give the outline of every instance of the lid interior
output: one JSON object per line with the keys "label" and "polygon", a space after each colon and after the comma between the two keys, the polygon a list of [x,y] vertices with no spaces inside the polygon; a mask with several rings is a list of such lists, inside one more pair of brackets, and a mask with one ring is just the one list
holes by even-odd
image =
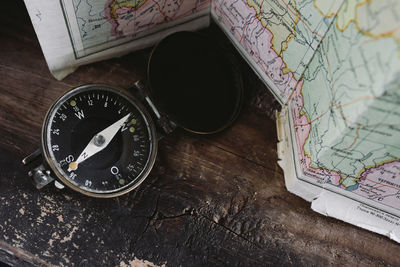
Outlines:
{"label": "lid interior", "polygon": [[152,53],[148,68],[148,77],[150,85],[150,94],[157,107],[166,114],[180,126],[190,131],[198,133],[213,133],[224,129],[235,119],[241,106],[243,90],[241,76],[234,59],[225,52],[217,44],[197,33],[187,32],[178,32],[167,37],[157,44]]}

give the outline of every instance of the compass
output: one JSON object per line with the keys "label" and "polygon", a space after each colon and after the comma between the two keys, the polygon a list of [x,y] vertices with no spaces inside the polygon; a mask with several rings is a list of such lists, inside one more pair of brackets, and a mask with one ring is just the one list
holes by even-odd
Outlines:
{"label": "compass", "polygon": [[113,196],[125,193],[135,188],[148,174],[154,163],[157,149],[155,127],[150,116],[142,104],[133,97],[129,98],[111,87],[100,85],[85,85],[73,89],[56,101],[47,114],[42,133],[42,147],[43,155],[54,173],[62,183],[77,191],[93,196]]}
{"label": "compass", "polygon": [[68,91],[58,98],[49,109],[43,122],[40,149],[23,160],[24,165],[30,163],[41,155],[43,163],[28,172],[39,189],[52,182],[59,188],[66,187],[89,196],[102,198],[119,196],[133,190],[143,182],[153,168],[157,153],[158,140],[178,126],[193,133],[208,134],[219,132],[229,126],[238,115],[242,101],[242,87],[240,75],[229,57],[224,56],[224,52],[197,33],[180,32],[168,36],[154,47],[148,65],[148,77],[147,86],[141,81],[135,82],[133,87],[125,90],[106,85],[90,84],[79,86]]}

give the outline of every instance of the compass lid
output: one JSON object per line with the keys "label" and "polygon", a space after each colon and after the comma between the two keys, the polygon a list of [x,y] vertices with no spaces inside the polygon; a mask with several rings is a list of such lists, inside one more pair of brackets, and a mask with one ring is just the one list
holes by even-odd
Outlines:
{"label": "compass lid", "polygon": [[148,67],[148,77],[150,94],[157,107],[178,125],[191,132],[206,134],[219,132],[229,126],[237,116],[241,108],[243,92],[242,78],[239,65],[233,56],[219,46],[216,42],[198,33],[188,32],[178,32],[168,36],[158,43],[152,52]]}

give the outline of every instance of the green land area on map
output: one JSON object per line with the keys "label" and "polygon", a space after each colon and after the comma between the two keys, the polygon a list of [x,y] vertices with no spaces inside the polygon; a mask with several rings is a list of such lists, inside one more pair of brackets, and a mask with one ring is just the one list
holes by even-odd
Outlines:
{"label": "green land area on map", "polygon": [[292,140],[295,164],[301,171],[296,178],[324,188],[334,188],[335,192],[340,192],[349,197],[356,196],[371,203],[390,208],[400,215],[400,1],[360,1],[352,0],[338,1],[334,4],[325,1],[241,0],[233,2],[225,0],[214,0],[212,10],[214,17],[220,22],[251,64],[274,93],[287,108],[291,127],[288,135]]}

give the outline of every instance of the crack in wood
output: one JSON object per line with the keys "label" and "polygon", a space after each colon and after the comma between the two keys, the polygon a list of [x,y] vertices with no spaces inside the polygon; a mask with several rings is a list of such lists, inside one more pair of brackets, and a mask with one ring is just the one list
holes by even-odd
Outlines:
{"label": "crack in wood", "polygon": [[[12,266],[24,266],[28,265],[37,266],[51,267],[52,265],[49,264],[43,260],[36,256],[30,253],[20,249],[14,247],[1,240],[0,241],[0,249],[3,253],[0,252],[0,254],[3,254],[3,257],[1,257],[1,260],[6,263],[11,265]],[[1,266],[1,261],[0,264]]]}
{"label": "crack in wood", "polygon": [[[216,222],[212,219],[202,214],[199,215],[211,222],[225,229],[239,238],[242,239],[250,244],[251,244],[261,250],[266,251],[264,252],[269,252],[269,251],[265,249],[261,246],[255,242],[254,242],[243,236],[239,233],[237,233],[233,230],[226,226],[218,222]],[[278,262],[279,260],[279,258],[275,257]]]}

